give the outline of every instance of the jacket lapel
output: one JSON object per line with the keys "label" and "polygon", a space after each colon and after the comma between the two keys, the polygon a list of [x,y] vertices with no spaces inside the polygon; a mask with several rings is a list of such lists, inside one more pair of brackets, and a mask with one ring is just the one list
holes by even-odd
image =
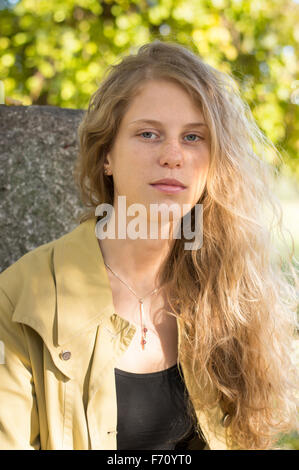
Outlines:
{"label": "jacket lapel", "polygon": [[[26,255],[19,262],[22,278],[18,301],[15,308],[12,320],[18,322],[26,324],[35,330],[41,336],[51,355],[55,366],[69,378],[76,378],[80,373],[80,365],[89,360],[93,350],[97,327],[106,320],[108,327],[110,318],[114,312],[114,308],[111,288],[100,248],[95,234],[96,216],[75,227],[73,231],[50,243],[39,247]],[[72,354],[69,360],[64,360],[60,357],[63,351],[68,351]],[[45,256],[41,256],[41,251],[48,249]],[[113,323],[109,328],[113,334]]]}
{"label": "jacket lapel", "polygon": [[57,293],[57,307],[58,317],[57,322],[58,344],[62,346],[76,336],[81,334],[84,329],[97,325],[100,318],[109,317],[114,313],[114,309],[111,289],[100,248],[98,244],[95,232],[96,216],[81,224],[72,232],[63,237],[54,252],[54,265]]}
{"label": "jacket lapel", "polygon": [[98,328],[90,375],[88,394],[88,399],[87,416],[92,449],[117,449],[116,439],[117,425],[117,400],[114,368],[118,357],[127,349],[137,329],[127,321],[115,314],[110,317],[104,317],[102,323]]}

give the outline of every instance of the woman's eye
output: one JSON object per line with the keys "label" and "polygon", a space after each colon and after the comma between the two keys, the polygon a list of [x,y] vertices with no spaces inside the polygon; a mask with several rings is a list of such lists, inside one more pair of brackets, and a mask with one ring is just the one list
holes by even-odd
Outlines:
{"label": "woman's eye", "polygon": [[190,134],[185,137],[191,137],[189,136],[193,137],[193,139],[188,141],[194,142],[197,140],[195,140],[194,137],[199,139],[202,140],[202,137],[199,136],[195,134]]}
{"label": "woman's eye", "polygon": [[140,134],[138,134],[144,137],[148,140],[154,140],[150,138],[149,137],[148,139],[149,135],[157,135],[150,131],[145,131],[143,132]]}

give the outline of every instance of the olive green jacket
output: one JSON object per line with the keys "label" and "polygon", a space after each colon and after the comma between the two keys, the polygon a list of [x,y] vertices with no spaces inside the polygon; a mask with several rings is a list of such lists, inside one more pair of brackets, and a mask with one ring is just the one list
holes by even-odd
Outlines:
{"label": "olive green jacket", "polygon": [[[96,221],[95,217],[79,225],[72,231],[58,239],[30,251],[0,274],[0,383],[0,449],[87,449],[110,450],[117,449],[117,404],[114,371],[114,365],[130,344],[136,330],[135,326],[117,314],[114,309],[110,284],[95,231]],[[220,422],[216,432],[209,429],[210,417],[196,409],[198,421],[207,444],[205,449],[227,449],[226,432],[229,428],[223,426],[223,411],[217,407],[212,414]],[[181,364],[187,388],[191,392],[192,379],[185,365]],[[180,345],[180,325],[178,320],[178,345]]]}

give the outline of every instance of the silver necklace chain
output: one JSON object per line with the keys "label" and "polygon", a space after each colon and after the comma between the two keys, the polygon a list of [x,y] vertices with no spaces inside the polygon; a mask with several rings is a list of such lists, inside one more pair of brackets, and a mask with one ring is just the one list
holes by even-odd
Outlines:
{"label": "silver necklace chain", "polygon": [[120,276],[116,274],[108,264],[109,263],[104,262],[104,263],[113,274],[129,289],[138,299],[140,303],[143,303],[143,301],[148,295],[152,295],[157,292],[161,288],[155,288],[155,289],[144,296],[143,297],[139,297],[128,284],[119,277]]}
{"label": "silver necklace chain", "polygon": [[114,275],[131,291],[138,300],[140,305],[140,313],[141,321],[140,319],[141,327],[141,346],[144,351],[144,347],[147,342],[146,339],[146,334],[148,330],[144,325],[143,320],[144,322],[144,311],[143,304],[144,298],[150,295],[152,295],[161,289],[161,287],[155,289],[144,296],[143,297],[139,297],[129,285],[119,277],[119,275],[115,273],[109,265],[105,262],[104,263],[107,267],[112,273]]}

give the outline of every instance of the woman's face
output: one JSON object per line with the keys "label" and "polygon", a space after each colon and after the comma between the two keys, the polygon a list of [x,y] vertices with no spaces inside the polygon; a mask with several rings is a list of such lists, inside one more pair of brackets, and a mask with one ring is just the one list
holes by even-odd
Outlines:
{"label": "woman's face", "polygon": [[[115,200],[118,196],[126,196],[127,207],[134,203],[143,204],[149,212],[150,204],[164,203],[169,206],[174,203],[181,205],[190,204],[192,208],[198,201],[203,191],[205,185],[209,163],[210,149],[209,131],[201,112],[184,89],[173,82],[165,80],[150,80],[145,84],[131,102],[128,109],[123,118],[111,151],[107,155],[106,161],[113,175]],[[152,185],[156,181],[165,178],[178,179],[186,187],[182,190],[173,192],[168,188]],[[191,209],[182,211],[183,215]]]}

